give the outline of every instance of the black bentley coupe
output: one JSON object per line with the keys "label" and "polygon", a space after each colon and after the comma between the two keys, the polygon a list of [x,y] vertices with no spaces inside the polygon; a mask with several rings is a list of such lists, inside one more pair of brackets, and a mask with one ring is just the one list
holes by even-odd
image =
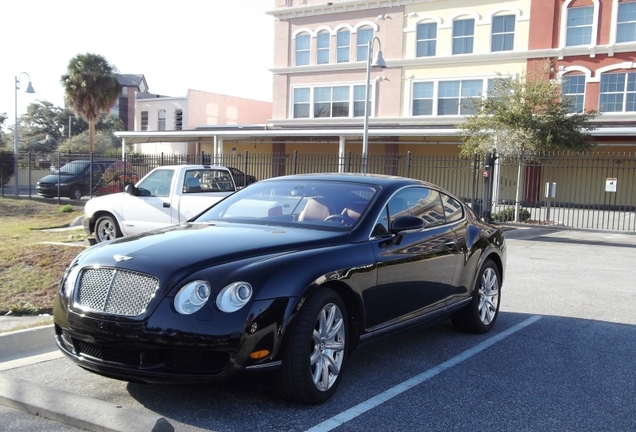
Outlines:
{"label": "black bentley coupe", "polygon": [[112,378],[149,383],[178,382],[187,383],[224,380],[240,372],[275,370],[275,386],[282,397],[310,404],[323,403],[334,394],[342,376],[347,357],[359,346],[381,336],[416,325],[431,325],[450,318],[458,330],[479,333],[489,332],[497,320],[506,256],[503,232],[483,222],[461,200],[434,185],[416,180],[390,176],[351,174],[310,174],[280,177],[257,182],[220,201],[187,223],[99,244],[79,254],[65,272],[54,305],[55,338],[61,351],[83,368]]}

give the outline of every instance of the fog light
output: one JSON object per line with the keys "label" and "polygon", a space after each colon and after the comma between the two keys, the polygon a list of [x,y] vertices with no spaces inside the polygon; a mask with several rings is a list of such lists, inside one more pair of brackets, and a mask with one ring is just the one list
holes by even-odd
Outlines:
{"label": "fog light", "polygon": [[256,359],[255,360],[264,358],[268,356],[269,356],[270,352],[269,350],[259,350],[251,353],[249,357],[252,359]]}

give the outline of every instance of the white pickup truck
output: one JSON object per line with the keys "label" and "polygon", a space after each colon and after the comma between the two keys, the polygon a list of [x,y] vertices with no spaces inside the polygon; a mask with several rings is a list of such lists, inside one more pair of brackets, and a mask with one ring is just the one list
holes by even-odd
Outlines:
{"label": "white pickup truck", "polygon": [[219,166],[191,165],[175,165],[156,168],[146,175],[135,185],[127,185],[124,192],[92,198],[85,205],[85,216],[83,220],[84,231],[89,235],[94,233],[96,243],[147,231],[187,221],[221,199],[236,191],[235,182],[228,168]]}

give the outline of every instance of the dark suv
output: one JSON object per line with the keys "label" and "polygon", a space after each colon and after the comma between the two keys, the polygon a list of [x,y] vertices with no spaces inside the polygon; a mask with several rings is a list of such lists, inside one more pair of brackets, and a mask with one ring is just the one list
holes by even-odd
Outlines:
{"label": "dark suv", "polygon": [[37,193],[43,197],[50,198],[58,196],[58,179],[59,181],[59,196],[79,200],[82,196],[90,194],[91,180],[92,175],[92,184],[93,188],[98,184],[105,171],[116,160],[94,160],[91,169],[91,164],[89,160],[77,160],[66,164],[57,171],[40,179],[37,183]]}

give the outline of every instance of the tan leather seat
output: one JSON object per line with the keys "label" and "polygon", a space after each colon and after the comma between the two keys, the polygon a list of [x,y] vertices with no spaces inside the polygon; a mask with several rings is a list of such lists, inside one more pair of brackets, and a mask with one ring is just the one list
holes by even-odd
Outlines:
{"label": "tan leather seat", "polygon": [[313,198],[309,199],[303,211],[299,215],[298,221],[306,221],[323,220],[328,217],[331,213],[330,208],[326,199],[322,198]]}

